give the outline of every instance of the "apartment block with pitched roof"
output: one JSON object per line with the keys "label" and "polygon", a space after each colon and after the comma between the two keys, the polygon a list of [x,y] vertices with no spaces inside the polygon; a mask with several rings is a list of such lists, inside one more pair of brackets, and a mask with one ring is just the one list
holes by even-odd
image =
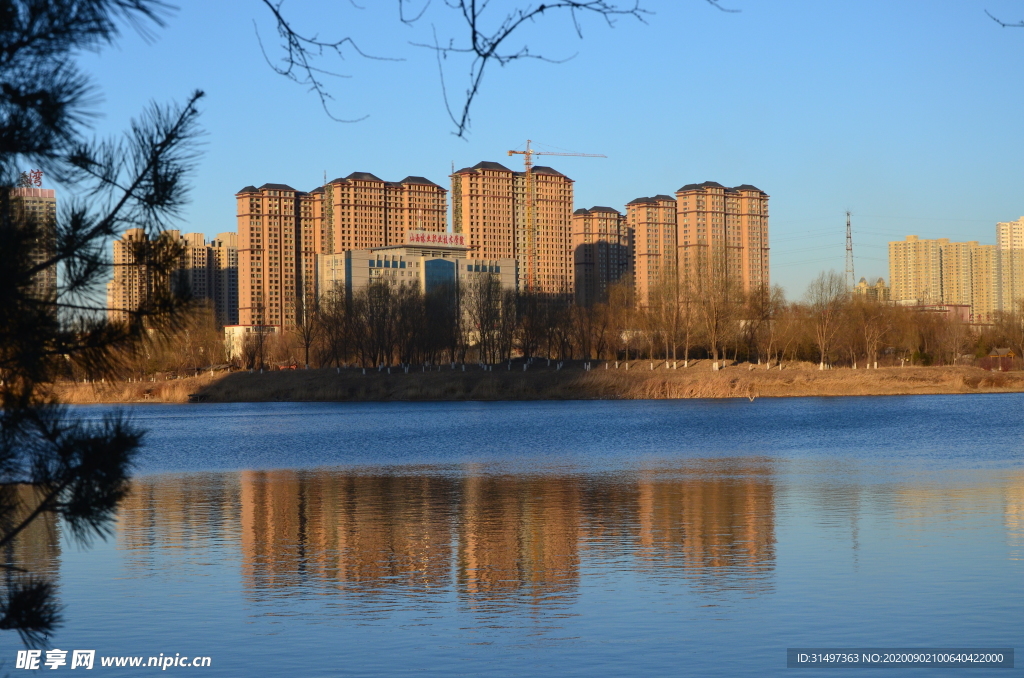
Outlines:
{"label": "apartment block with pitched roof", "polygon": [[596,206],[588,209],[578,209],[572,215],[572,247],[574,262],[575,291],[577,303],[586,306],[607,301],[609,286],[619,282],[626,283],[631,282],[632,260],[632,231],[627,224],[626,216],[611,207]]}
{"label": "apartment block with pitched roof", "polygon": [[518,287],[548,294],[571,294],[574,288],[574,265],[572,251],[573,180],[548,166],[534,166],[531,172],[532,187],[528,185],[525,173],[513,171],[499,163],[484,161],[474,166],[461,169],[452,174],[452,232],[464,234],[475,256],[484,259],[517,259],[519,271]]}

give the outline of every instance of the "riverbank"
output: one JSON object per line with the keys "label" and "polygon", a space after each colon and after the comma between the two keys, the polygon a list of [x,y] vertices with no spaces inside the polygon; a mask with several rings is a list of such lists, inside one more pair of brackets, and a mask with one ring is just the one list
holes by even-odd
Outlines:
{"label": "riverbank", "polygon": [[809,363],[787,364],[783,370],[740,364],[713,373],[709,361],[698,361],[689,368],[667,369],[664,361],[656,361],[652,371],[649,361],[632,361],[628,371],[621,362],[617,370],[614,363],[596,363],[589,372],[577,361],[560,369],[539,360],[523,372],[522,362],[513,362],[511,371],[502,365],[487,371],[476,365],[428,371],[391,368],[391,375],[384,371],[334,368],[256,373],[246,371],[154,382],[112,383],[60,383],[53,388],[61,401],[77,404],[102,403],[185,403],[191,399],[204,402],[535,400],[610,399],[748,398],[769,397],[902,395],[1024,392],[1024,372],[990,372],[974,367],[892,367],[873,370],[843,368],[821,371]]}

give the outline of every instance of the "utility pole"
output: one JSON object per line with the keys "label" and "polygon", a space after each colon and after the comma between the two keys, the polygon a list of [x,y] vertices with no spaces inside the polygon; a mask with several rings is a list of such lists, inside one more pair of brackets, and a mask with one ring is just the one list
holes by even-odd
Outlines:
{"label": "utility pole", "polygon": [[853,252],[851,222],[851,212],[847,209],[846,214],[846,280],[848,291],[852,293],[856,284],[855,281]]}

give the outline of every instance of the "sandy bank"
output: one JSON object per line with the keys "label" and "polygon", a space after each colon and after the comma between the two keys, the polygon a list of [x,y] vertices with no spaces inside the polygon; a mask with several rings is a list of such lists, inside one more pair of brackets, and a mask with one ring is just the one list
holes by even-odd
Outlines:
{"label": "sandy bank", "polygon": [[187,402],[189,394],[198,394],[204,402],[506,400],[617,399],[734,398],[987,393],[1024,391],[1024,372],[994,373],[971,367],[897,367],[868,370],[839,369],[820,371],[810,364],[796,364],[781,370],[739,364],[713,373],[707,360],[685,369],[665,369],[665,362],[656,362],[652,371],[648,361],[633,361],[628,370],[597,362],[589,373],[575,362],[559,370],[542,360],[523,371],[521,362],[484,371],[478,366],[430,371],[392,369],[390,374],[369,369],[364,377],[361,369],[319,369],[257,373],[240,372],[167,381],[131,383],[62,383],[54,387],[64,402],[83,403]]}

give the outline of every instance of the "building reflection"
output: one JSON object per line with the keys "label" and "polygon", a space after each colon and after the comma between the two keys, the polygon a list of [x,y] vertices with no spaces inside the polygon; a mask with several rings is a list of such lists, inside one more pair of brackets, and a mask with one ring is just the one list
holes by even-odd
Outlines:
{"label": "building reflection", "polygon": [[[5,565],[23,570],[30,576],[53,580],[59,571],[60,549],[60,536],[58,522],[52,513],[43,513],[27,525],[25,529],[3,549],[3,561]],[[32,486],[20,484],[0,487],[3,502],[15,507],[10,516],[10,527],[18,525],[31,513],[41,500],[40,492]],[[6,569],[6,577],[17,577],[17,570]]]}
{"label": "building reflection", "polygon": [[453,524],[451,495],[457,490],[454,480],[436,476],[380,476],[319,472],[273,471],[241,473],[241,539],[243,579],[246,585],[260,590],[327,582],[362,594],[394,588],[428,589],[450,585],[451,575]]}
{"label": "building reflection", "polygon": [[579,577],[580,489],[578,478],[541,476],[535,477],[474,475],[465,477],[459,531],[458,564],[458,591],[465,601],[472,603],[500,601],[512,596],[524,596],[533,603],[548,602],[575,593]]}
{"label": "building reflection", "polygon": [[1005,525],[1010,553],[1010,558],[1014,560],[1024,560],[1024,473],[1017,472],[1006,478],[1004,506]]}
{"label": "building reflection", "polygon": [[298,592],[337,591],[349,596],[411,595],[450,592],[471,609],[558,605],[574,599],[580,586],[581,562],[660,576],[685,577],[702,591],[739,589],[758,593],[769,589],[775,561],[775,491],[771,466],[764,461],[708,462],[688,468],[602,476],[564,474],[498,475],[471,467],[457,473],[428,469],[396,474],[314,470],[251,471],[195,477],[166,477],[138,482],[122,513],[118,536],[130,559],[143,566],[158,551],[173,559],[175,551],[215,538],[239,551],[243,587],[254,600]]}
{"label": "building reflection", "polygon": [[154,574],[157,570],[153,567],[158,559],[174,559],[176,553],[186,550],[208,547],[212,543],[237,541],[238,488],[229,474],[205,473],[199,474],[156,476],[133,480],[130,492],[119,510],[117,535],[119,548],[125,552],[125,565],[137,575]]}
{"label": "building reflection", "polygon": [[660,569],[670,568],[673,576],[684,575],[706,590],[739,589],[758,592],[770,586],[775,562],[775,492],[771,468],[767,463],[745,460],[738,462],[723,460],[706,465],[697,473],[650,471],[642,473],[637,484],[638,555],[643,567]]}

